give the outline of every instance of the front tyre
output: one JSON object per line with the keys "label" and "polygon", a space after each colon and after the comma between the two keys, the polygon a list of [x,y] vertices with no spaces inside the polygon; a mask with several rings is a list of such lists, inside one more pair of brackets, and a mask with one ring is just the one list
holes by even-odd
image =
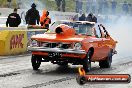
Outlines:
{"label": "front tyre", "polygon": [[83,69],[87,72],[89,72],[91,69],[91,59],[92,53],[93,52],[89,51],[88,52],[85,59],[84,60],[83,65]]}
{"label": "front tyre", "polygon": [[38,57],[40,56],[32,55],[31,60],[32,65],[33,69],[34,70],[38,70],[39,66],[40,68],[42,58]]}

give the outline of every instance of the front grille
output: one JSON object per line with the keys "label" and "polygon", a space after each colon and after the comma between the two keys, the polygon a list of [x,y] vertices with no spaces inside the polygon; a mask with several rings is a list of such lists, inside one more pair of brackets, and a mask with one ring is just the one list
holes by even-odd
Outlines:
{"label": "front grille", "polygon": [[42,48],[43,47],[54,48],[59,48],[68,49],[72,47],[72,44],[70,43],[52,43],[45,42],[41,43]]}

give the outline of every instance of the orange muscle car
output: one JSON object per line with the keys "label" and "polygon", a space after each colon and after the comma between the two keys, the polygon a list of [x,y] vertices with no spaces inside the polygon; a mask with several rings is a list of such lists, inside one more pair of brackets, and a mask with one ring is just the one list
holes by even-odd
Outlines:
{"label": "orange muscle car", "polygon": [[68,63],[72,63],[74,65],[83,65],[84,70],[86,71],[90,71],[91,67],[91,62],[99,62],[99,66],[102,68],[108,68],[111,66],[112,60],[112,56],[117,53],[115,49],[117,41],[114,41],[109,34],[105,28],[102,24],[95,26],[97,25],[93,22],[83,21],[58,21],[53,23],[48,31],[43,34],[40,34],[34,35],[31,37],[32,41],[32,44],[27,48],[32,52],[32,56],[31,60],[33,69],[36,70],[40,67],[41,62],[47,62],[51,61],[51,63],[61,65],[68,65]]}

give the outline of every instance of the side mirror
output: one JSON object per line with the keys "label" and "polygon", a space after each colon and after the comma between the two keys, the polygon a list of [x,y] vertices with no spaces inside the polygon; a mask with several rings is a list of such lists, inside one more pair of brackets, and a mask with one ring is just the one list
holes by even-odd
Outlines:
{"label": "side mirror", "polygon": [[115,43],[118,43],[118,41],[115,41]]}

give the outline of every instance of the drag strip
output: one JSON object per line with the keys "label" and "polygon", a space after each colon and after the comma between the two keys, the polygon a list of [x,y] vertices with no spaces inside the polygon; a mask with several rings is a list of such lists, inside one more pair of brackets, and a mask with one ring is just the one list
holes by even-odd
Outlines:
{"label": "drag strip", "polygon": [[[79,86],[76,82],[76,77],[78,74],[78,67],[80,67],[81,66],[76,66],[70,65],[67,67],[60,67],[60,66],[49,63],[42,63],[40,70],[36,71],[32,70],[31,62],[30,61],[30,57],[32,56],[26,56],[22,57],[16,57],[10,58],[9,62],[8,59],[2,59],[0,63],[0,88],[51,88],[60,88],[64,85],[67,85],[66,88],[68,87],[72,88],[73,84],[75,87],[76,88],[80,88],[80,84]],[[132,57],[130,56],[126,57],[118,58],[113,58],[113,63],[111,68],[100,69],[98,65],[98,63],[92,63],[92,70],[88,73],[86,74],[112,74],[125,73],[126,70],[129,69],[131,69],[132,65]],[[83,85],[86,87],[94,84],[86,84],[88,85]],[[126,73],[126,74],[130,74],[128,73]]]}

